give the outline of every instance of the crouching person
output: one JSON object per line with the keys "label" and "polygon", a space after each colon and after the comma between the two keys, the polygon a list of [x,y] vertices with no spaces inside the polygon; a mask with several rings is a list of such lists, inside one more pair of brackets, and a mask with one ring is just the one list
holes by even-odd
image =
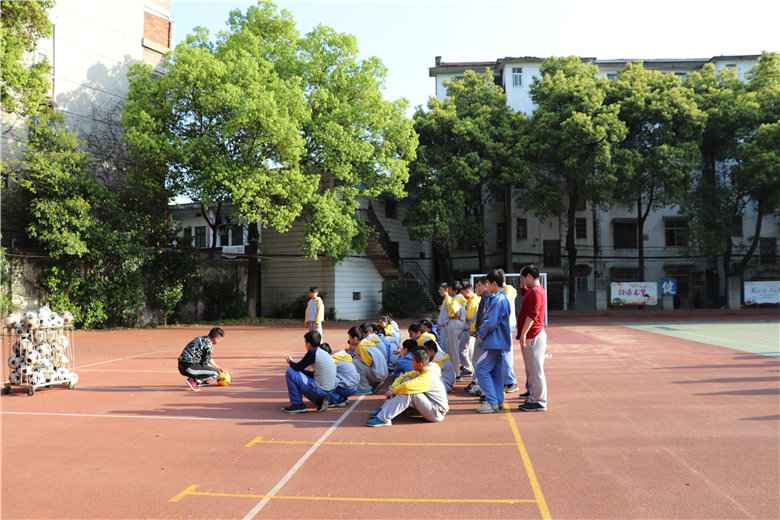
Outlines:
{"label": "crouching person", "polygon": [[355,366],[360,377],[357,394],[362,395],[373,393],[375,388],[379,387],[388,375],[388,361],[386,357],[385,350],[379,338],[374,334],[365,337],[360,328],[353,327],[348,330],[348,342]]}
{"label": "crouching person", "polygon": [[290,402],[290,405],[282,410],[289,413],[298,413],[307,412],[308,408],[304,404],[302,399],[303,395],[316,405],[318,412],[327,410],[331,393],[336,387],[336,365],[330,354],[321,348],[321,334],[316,331],[309,331],[304,336],[306,354],[300,361],[296,362],[289,356],[287,360],[289,367],[286,372],[286,380]]}
{"label": "crouching person", "polygon": [[438,365],[429,361],[428,353],[423,349],[413,350],[412,357],[414,371],[403,374],[396,379],[387,392],[388,400],[376,411],[374,416],[369,419],[367,426],[373,427],[390,426],[392,419],[411,407],[418,411],[425,420],[432,422],[442,422],[449,409],[447,394],[441,379],[441,374]]}
{"label": "crouching person", "polygon": [[336,387],[330,394],[329,400],[332,407],[346,407],[348,397],[356,393],[359,385],[360,377],[350,354],[343,350],[333,354],[329,343],[322,343],[321,348],[330,354],[336,365]]}

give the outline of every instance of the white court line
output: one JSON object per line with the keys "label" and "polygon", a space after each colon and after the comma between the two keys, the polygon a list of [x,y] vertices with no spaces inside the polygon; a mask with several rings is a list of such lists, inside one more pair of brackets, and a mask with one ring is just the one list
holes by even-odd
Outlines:
{"label": "white court line", "polygon": [[[229,422],[244,421],[264,423],[303,423],[326,424],[334,424],[333,421],[327,420],[285,419],[257,419],[245,417],[234,418],[222,417],[208,417],[176,415],[148,415],[79,413],[41,412],[5,411],[0,411],[0,415],[39,416],[70,417],[129,419],[164,420],[218,421],[225,421]],[[339,421],[335,423],[337,425]]]}
{"label": "white court line", "polygon": [[243,517],[243,520],[251,520],[255,518],[269,502],[287,483],[300,469],[303,465],[332,434],[351,413],[364,398],[366,395],[361,395],[346,411],[304,454],[263,498]]}
{"label": "white court line", "polygon": [[119,369],[96,369],[88,368],[84,369],[79,367],[80,371],[87,372],[97,372],[120,373],[144,373],[167,374],[176,374],[176,372],[169,370],[141,370]]}
{"label": "white court line", "polygon": [[142,353],[130,356],[122,357],[94,363],[84,365],[80,365],[74,368],[78,369],[96,366],[115,362],[130,359],[163,352],[168,352],[168,348],[164,350],[160,350]]}

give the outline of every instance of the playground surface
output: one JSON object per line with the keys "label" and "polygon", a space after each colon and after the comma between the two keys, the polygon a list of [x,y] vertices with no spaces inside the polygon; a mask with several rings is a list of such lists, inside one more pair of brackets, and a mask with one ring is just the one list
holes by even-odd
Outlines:
{"label": "playground surface", "polygon": [[[287,401],[283,374],[286,354],[303,355],[302,329],[287,327],[225,327],[226,335],[213,357],[233,374],[233,385],[190,392],[175,367],[182,346],[206,327],[84,332],[76,333],[80,382],[76,390],[41,390],[30,398],[22,393],[1,397],[2,492],[0,518],[33,518],[476,518],[535,519],[732,518],[777,519],[780,515],[780,367],[779,351],[780,321],[740,321],[732,318],[711,323],[553,324],[549,330],[551,356],[546,363],[551,408],[545,413],[521,413],[513,394],[503,414],[477,415],[475,399],[465,396],[462,382],[450,396],[452,410],[443,423],[431,424],[412,418],[399,418],[391,428],[365,428],[366,415],[383,400],[378,395],[353,399],[347,408],[289,416],[280,411]],[[337,348],[346,342],[345,330],[326,327],[324,338]],[[516,366],[523,372],[519,351]]]}

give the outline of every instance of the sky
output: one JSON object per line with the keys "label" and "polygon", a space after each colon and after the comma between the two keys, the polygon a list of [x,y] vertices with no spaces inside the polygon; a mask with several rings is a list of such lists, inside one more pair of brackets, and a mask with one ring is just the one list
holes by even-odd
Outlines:
{"label": "sky", "polygon": [[[491,60],[507,56],[528,56],[575,55],[601,58],[708,58],[715,55],[756,54],[764,50],[780,51],[780,0],[659,0],[649,1],[627,0],[348,0],[277,0],[277,5],[292,12],[301,34],[320,23],[356,36],[362,57],[378,56],[389,70],[383,93],[388,99],[407,98],[411,108],[424,104],[434,93],[434,79],[427,74],[437,55],[444,61]],[[176,44],[197,26],[203,26],[214,32],[223,30],[230,9],[243,9],[256,3],[252,0],[173,0],[174,40]]]}

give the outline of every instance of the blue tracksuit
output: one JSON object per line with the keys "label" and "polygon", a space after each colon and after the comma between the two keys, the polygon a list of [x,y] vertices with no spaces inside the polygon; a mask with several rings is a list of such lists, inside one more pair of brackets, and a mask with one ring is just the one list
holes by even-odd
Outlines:
{"label": "blue tracksuit", "polygon": [[412,362],[412,354],[408,352],[405,356],[399,357],[396,362],[395,369],[392,376],[393,381],[400,375],[407,372],[414,370]]}
{"label": "blue tracksuit", "polygon": [[509,320],[511,312],[509,303],[502,291],[487,297],[483,314],[476,336],[481,339],[481,345],[482,353],[477,362],[477,375],[480,387],[488,402],[493,405],[502,405],[504,398],[504,388],[506,377],[506,367],[504,361],[504,353],[510,351],[512,341]]}

